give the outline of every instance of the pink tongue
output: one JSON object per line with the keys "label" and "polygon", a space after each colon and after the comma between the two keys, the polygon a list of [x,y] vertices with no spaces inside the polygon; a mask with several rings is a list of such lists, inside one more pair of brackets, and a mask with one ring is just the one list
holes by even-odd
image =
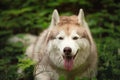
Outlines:
{"label": "pink tongue", "polygon": [[70,71],[72,69],[73,65],[73,58],[71,59],[67,60],[69,59],[65,59],[64,66],[66,70]]}

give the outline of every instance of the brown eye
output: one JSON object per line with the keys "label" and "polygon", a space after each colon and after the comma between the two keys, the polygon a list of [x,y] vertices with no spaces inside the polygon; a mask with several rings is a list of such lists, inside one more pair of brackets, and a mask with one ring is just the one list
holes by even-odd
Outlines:
{"label": "brown eye", "polygon": [[76,40],[80,37],[75,36],[74,38],[73,36],[73,40]]}
{"label": "brown eye", "polygon": [[62,37],[57,38],[60,40],[61,40],[65,39]]}

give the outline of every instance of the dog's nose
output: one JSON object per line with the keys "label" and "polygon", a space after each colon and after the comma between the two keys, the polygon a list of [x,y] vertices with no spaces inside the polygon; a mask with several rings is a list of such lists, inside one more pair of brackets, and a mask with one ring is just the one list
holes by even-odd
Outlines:
{"label": "dog's nose", "polygon": [[73,50],[69,47],[65,47],[63,51],[64,51],[65,55],[70,55],[72,51]]}

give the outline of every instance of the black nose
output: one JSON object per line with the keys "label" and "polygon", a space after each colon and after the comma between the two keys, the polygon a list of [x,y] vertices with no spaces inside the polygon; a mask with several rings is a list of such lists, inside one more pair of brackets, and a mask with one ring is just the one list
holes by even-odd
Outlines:
{"label": "black nose", "polygon": [[73,50],[69,47],[65,47],[63,51],[64,51],[65,55],[70,55],[72,51]]}

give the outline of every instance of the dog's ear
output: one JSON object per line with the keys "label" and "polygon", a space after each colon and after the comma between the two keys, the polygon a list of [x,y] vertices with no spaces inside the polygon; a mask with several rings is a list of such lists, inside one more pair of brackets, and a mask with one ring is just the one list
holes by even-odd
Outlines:
{"label": "dog's ear", "polygon": [[56,9],[53,11],[52,18],[50,28],[51,28],[57,25],[59,22],[60,21],[58,11]]}
{"label": "dog's ear", "polygon": [[85,21],[83,9],[81,9],[79,10],[78,19],[78,23],[80,23],[82,25],[86,24],[85,23]]}
{"label": "dog's ear", "polygon": [[90,30],[86,21],[85,20],[83,9],[80,9],[79,11],[78,18],[78,22],[81,26],[85,27],[88,34],[88,36],[91,42],[91,44],[95,44],[94,43]]}

